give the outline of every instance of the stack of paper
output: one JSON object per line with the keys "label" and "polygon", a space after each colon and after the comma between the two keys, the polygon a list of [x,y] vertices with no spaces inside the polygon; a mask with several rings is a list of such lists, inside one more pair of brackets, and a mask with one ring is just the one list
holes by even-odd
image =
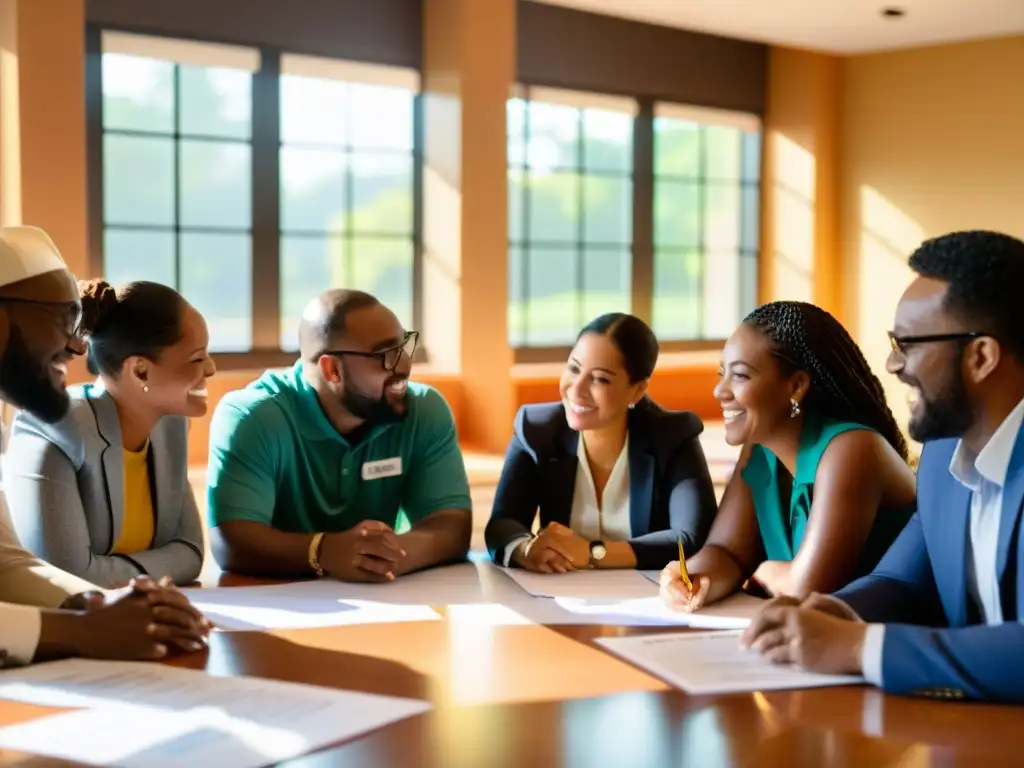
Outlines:
{"label": "stack of paper", "polygon": [[847,685],[862,683],[864,678],[853,676],[822,675],[808,672],[794,666],[773,664],[755,651],[742,649],[738,643],[741,632],[737,631],[675,633],[647,636],[599,638],[596,642],[628,661],[688,693],[697,695]]}
{"label": "stack of paper", "polygon": [[0,672],[0,698],[47,706],[85,708],[0,729],[0,748],[104,765],[149,768],[187,765],[223,768],[255,768],[285,760],[356,736],[431,709],[427,702],[372,695],[249,677],[215,677],[199,672],[156,664],[71,660]]}

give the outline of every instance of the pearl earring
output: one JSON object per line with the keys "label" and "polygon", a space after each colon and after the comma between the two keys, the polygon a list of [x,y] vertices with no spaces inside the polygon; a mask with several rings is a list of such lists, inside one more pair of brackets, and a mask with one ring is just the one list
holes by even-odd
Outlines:
{"label": "pearl earring", "polygon": [[801,413],[801,407],[799,402],[794,398],[790,401],[791,405],[790,418],[797,418]]}
{"label": "pearl earring", "polygon": [[145,383],[142,388],[144,393],[148,393],[149,389],[147,384],[146,386]]}
{"label": "pearl earring", "polygon": [[629,409],[634,409],[635,407],[635,403],[630,403],[628,406]]}

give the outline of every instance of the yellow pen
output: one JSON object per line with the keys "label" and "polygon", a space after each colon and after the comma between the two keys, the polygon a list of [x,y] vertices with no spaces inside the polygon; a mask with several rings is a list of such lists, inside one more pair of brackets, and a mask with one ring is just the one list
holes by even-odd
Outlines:
{"label": "yellow pen", "polygon": [[688,574],[686,567],[683,544],[681,538],[678,538],[678,545],[680,573],[683,582],[692,595],[693,590],[693,586]]}

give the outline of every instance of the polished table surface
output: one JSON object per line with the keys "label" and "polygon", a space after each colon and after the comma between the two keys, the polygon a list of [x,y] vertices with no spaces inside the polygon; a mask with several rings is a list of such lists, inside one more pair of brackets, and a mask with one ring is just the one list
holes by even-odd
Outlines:
{"label": "polished table surface", "polygon": [[[442,620],[265,632],[219,632],[212,634],[209,650],[167,662],[220,675],[250,675],[358,691],[424,699],[434,704],[432,711],[288,763],[295,766],[509,767],[678,766],[892,766],[896,768],[1024,764],[1024,712],[1018,708],[894,697],[863,686],[784,692],[691,697],[603,651],[592,642],[597,637],[679,630],[675,628],[632,628],[609,626],[542,626],[525,622],[503,605],[480,604],[435,607]],[[0,726],[46,715],[54,710],[0,701]],[[53,760],[0,751],[0,765],[67,765]],[[225,575],[224,586],[264,583]]]}

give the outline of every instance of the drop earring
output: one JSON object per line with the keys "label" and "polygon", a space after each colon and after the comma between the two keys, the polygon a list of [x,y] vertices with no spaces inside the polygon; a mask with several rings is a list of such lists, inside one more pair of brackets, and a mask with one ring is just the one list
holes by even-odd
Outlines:
{"label": "drop earring", "polygon": [[793,397],[790,402],[791,402],[790,418],[797,418],[801,413],[801,407],[799,402]]}

